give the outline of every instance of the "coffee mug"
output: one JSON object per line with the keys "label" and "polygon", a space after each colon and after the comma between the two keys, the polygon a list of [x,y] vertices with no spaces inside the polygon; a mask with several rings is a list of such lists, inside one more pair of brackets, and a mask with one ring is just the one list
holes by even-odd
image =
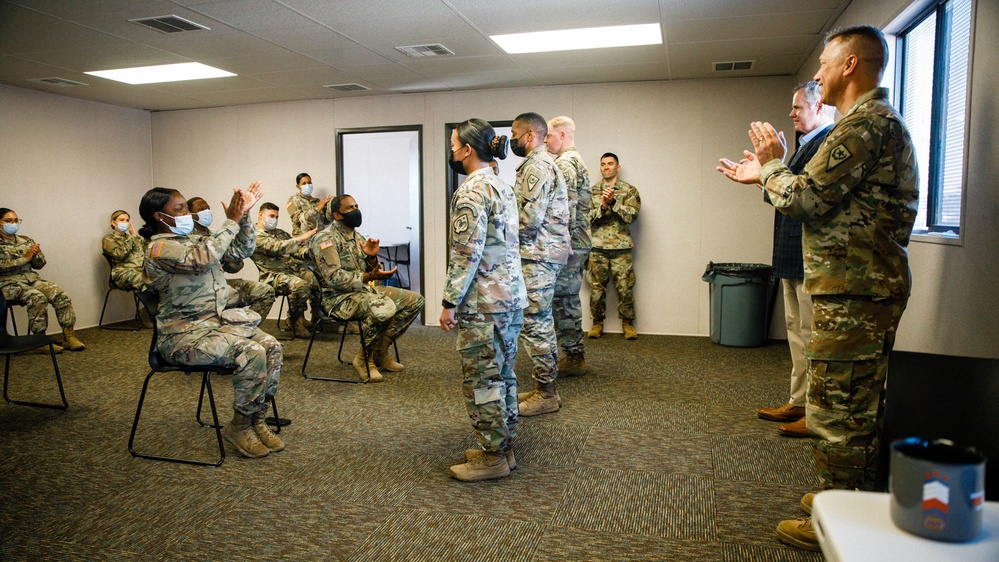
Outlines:
{"label": "coffee mug", "polygon": [[889,488],[891,518],[898,527],[912,534],[931,539],[952,542],[964,542],[976,538],[982,530],[986,456],[974,448],[959,446],[946,439],[929,440],[916,437],[895,440],[891,446],[891,458]]}

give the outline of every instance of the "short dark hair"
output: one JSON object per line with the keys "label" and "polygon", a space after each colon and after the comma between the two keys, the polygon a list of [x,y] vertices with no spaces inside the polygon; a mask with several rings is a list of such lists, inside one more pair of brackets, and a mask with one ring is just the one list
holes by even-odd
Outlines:
{"label": "short dark hair", "polygon": [[280,211],[279,207],[273,203],[269,202],[266,202],[260,205],[259,213],[260,212],[267,210],[271,210]]}
{"label": "short dark hair", "polygon": [[311,180],[311,175],[307,173],[303,172],[296,177],[296,185],[299,185],[303,177],[309,177]]}
{"label": "short dark hair", "polygon": [[520,122],[526,125],[531,130],[543,138],[543,137],[547,135],[548,129],[547,122],[540,114],[533,112],[529,112],[518,115],[513,122]]}
{"label": "short dark hair", "polygon": [[2,207],[0,207],[0,218],[1,218],[8,213],[13,212],[13,210],[8,208]]}
{"label": "short dark hair", "polygon": [[847,41],[856,38],[859,42],[857,53],[860,58],[878,64],[878,74],[881,78],[887,65],[888,57],[888,49],[886,40],[882,31],[874,26],[866,25],[858,25],[830,30],[824,38],[824,45],[836,39]]}
{"label": "short dark hair", "polygon": [[200,202],[205,203],[207,206],[207,201],[205,200],[201,197],[195,196],[196,197],[189,198],[187,201],[187,205],[189,210],[192,209],[195,203]]}
{"label": "short dark hair", "polygon": [[602,160],[605,158],[613,158],[618,165],[620,162],[618,156],[615,154],[610,152],[606,152],[601,156],[600,160]]}

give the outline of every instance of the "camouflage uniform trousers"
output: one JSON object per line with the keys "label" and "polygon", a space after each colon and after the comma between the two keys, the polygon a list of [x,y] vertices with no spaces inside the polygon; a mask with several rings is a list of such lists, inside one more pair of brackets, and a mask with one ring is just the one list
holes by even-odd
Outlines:
{"label": "camouflage uniform trousers", "polygon": [[539,384],[545,384],[555,381],[557,374],[557,343],[552,310],[556,280],[558,273],[562,266],[558,264],[523,260],[522,267],[528,298],[528,306],[524,311],[524,320],[521,336],[530,355],[532,364],[532,378]]}
{"label": "camouflage uniform trousers", "polygon": [[223,331],[228,328],[224,326],[218,330],[199,330],[162,337],[157,348],[171,362],[184,365],[207,366],[220,366],[236,368],[232,381],[234,392],[233,409],[245,415],[252,415],[259,411],[266,411],[270,399],[276,394],[283,363],[283,346],[272,336],[258,329],[253,330],[251,337]]}
{"label": "camouflage uniform trousers", "polygon": [[561,269],[556,279],[552,312],[557,332],[557,338],[562,349],[571,354],[580,354],[584,352],[582,321],[582,306],[579,294],[584,273],[584,266],[590,251],[586,249],[574,249],[567,264]]}
{"label": "camouflage uniform trousers", "polygon": [[515,312],[490,314],[458,314],[458,330],[457,347],[460,354],[463,379],[463,392],[466,408],[481,449],[490,452],[506,450],[514,441],[519,412],[519,405],[517,396],[518,382],[514,369],[518,345],[517,340],[523,325],[524,317],[522,309]]}
{"label": "camouflage uniform trousers", "polygon": [[423,310],[425,299],[419,294],[412,291],[386,286],[376,286],[360,291],[325,299],[324,306],[331,316],[343,320],[361,320],[361,328],[366,350],[370,352],[383,335],[394,341],[403,334],[419,313]]}
{"label": "camouflage uniform trousers", "polygon": [[25,306],[29,324],[29,333],[34,334],[43,334],[47,331],[48,321],[47,306],[51,304],[55,310],[59,325],[64,328],[75,326],[76,316],[69,296],[59,287],[54,283],[40,279],[31,283],[20,281],[3,283],[0,287],[5,298],[9,301]]}
{"label": "camouflage uniform trousers", "polygon": [[115,288],[127,291],[141,291],[146,288],[143,277],[143,273],[141,270],[124,267],[114,268],[111,275],[112,283]]}
{"label": "camouflage uniform trousers", "polygon": [[[313,272],[309,271],[300,276],[282,273],[272,275],[269,282],[275,291],[275,295],[288,295],[289,315],[293,319],[303,315],[311,301],[314,315],[318,312],[321,301],[321,291]],[[262,318],[267,318],[262,313]]]}
{"label": "camouflage uniform trousers", "polygon": [[634,272],[631,249],[607,250],[593,248],[589,257],[588,281],[590,288],[590,301],[591,315],[594,322],[602,322],[606,314],[606,287],[612,276],[618,297],[618,312],[620,318],[634,320],[635,316],[633,289],[636,281]]}
{"label": "camouflage uniform trousers", "polygon": [[863,296],[835,295],[813,295],[813,324],[806,354],[809,359],[806,417],[807,428],[812,436],[816,464],[822,489],[872,489],[878,460],[879,431],[883,423],[885,386],[889,356],[895,340],[897,327],[908,298],[880,299]]}
{"label": "camouflage uniform trousers", "polygon": [[268,284],[244,279],[226,279],[229,289],[226,308],[234,308],[247,307],[259,314],[262,319],[266,318],[270,311],[276,298],[275,289]]}

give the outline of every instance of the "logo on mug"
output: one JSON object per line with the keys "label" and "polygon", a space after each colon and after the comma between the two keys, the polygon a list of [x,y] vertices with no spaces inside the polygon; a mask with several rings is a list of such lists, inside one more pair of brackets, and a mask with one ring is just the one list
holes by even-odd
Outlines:
{"label": "logo on mug", "polygon": [[922,502],[923,513],[922,522],[925,528],[935,531],[943,531],[946,527],[950,490],[950,486],[946,483],[947,477],[942,475],[938,472],[924,474]]}

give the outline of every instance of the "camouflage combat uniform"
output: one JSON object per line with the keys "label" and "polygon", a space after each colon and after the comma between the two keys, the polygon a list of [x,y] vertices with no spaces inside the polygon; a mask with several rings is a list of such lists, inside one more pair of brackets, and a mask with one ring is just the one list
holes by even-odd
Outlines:
{"label": "camouflage combat uniform", "polygon": [[[276,297],[274,288],[266,283],[238,278],[227,278],[228,293],[226,309],[241,308],[249,308],[258,314],[263,321],[269,314]],[[240,245],[232,244],[220,260],[224,273],[235,274],[242,270],[246,258],[251,256],[256,244],[255,238],[253,243],[247,247],[237,247]],[[212,231],[208,231],[209,237]]]}
{"label": "camouflage combat uniform", "polygon": [[47,305],[51,304],[55,310],[59,325],[64,328],[71,328],[75,326],[76,316],[69,296],[56,284],[42,279],[34,270],[43,268],[46,263],[43,253],[39,251],[30,261],[24,258],[29,249],[35,243],[31,238],[14,234],[11,240],[0,235],[0,289],[7,300],[24,305],[29,319],[29,333],[34,334],[44,334],[48,327]]}
{"label": "camouflage combat uniform", "polygon": [[635,320],[635,315],[633,290],[635,279],[632,257],[633,244],[630,232],[630,224],[637,218],[641,204],[637,189],[619,178],[614,185],[615,199],[612,206],[605,212],[602,208],[602,194],[607,185],[602,181],[593,186],[589,218],[592,232],[592,249],[589,260],[588,277],[590,292],[591,317],[595,323],[604,321],[606,313],[606,287],[612,277],[618,296],[618,312],[621,319]]}
{"label": "camouflage combat uniform", "polygon": [[[254,242],[254,228],[245,215],[239,223],[227,219],[219,230],[208,236],[179,236],[172,234],[158,234],[152,237],[146,252],[145,270],[149,278],[149,284],[159,295],[160,303],[157,317],[158,335],[157,350],[169,361],[181,364],[223,366],[236,368],[233,378],[234,397],[233,407],[237,412],[250,416],[259,411],[265,411],[269,400],[276,393],[283,361],[283,348],[275,338],[260,330],[228,325],[221,320],[227,301],[226,281],[220,260],[232,243],[242,252]],[[243,311],[245,316],[252,317],[253,312]]]}
{"label": "camouflage combat uniform", "polygon": [[341,222],[334,221],[331,225],[314,236],[310,241],[318,276],[323,289],[322,306],[329,315],[342,319],[361,318],[362,333],[367,351],[371,352],[383,335],[393,341],[403,334],[423,308],[424,298],[413,291],[385,286],[371,286],[364,283],[363,278],[364,273],[372,270],[377,258],[370,259],[362,252],[361,244],[367,239],[356,231],[348,232]]}
{"label": "camouflage combat uniform", "polygon": [[794,176],[778,159],[764,164],[760,177],[774,206],[803,225],[805,288],[813,297],[813,328],[806,352],[809,359],[806,422],[814,444],[816,463],[823,488],[871,489],[877,463],[878,429],[883,419],[883,401],[889,354],[910,292],[911,279],[906,250],[918,207],[918,171],[911,139],[897,112],[889,104],[886,89],[878,88],[862,96],[830,132],[801,175]]}
{"label": "camouflage combat uniform", "polygon": [[324,213],[320,212],[317,207],[320,199],[310,196],[306,196],[299,192],[289,198],[286,207],[290,214],[292,225],[292,236],[296,236],[313,229],[317,229],[321,230],[329,226],[329,221],[325,218]]}
{"label": "camouflage combat uniform", "polygon": [[288,295],[289,315],[293,320],[304,315],[310,301],[313,306],[313,315],[319,310],[321,294],[319,285],[313,272],[307,265],[312,262],[307,243],[300,243],[283,230],[276,228],[269,231],[258,226],[256,230],[256,246],[252,253],[252,258],[259,271],[259,281],[270,285],[274,290],[276,295]]}
{"label": "camouflage combat uniform", "polygon": [[461,355],[465,404],[480,446],[484,451],[497,452],[509,448],[515,436],[518,417],[517,379],[514,370],[518,338],[523,322],[523,309],[526,305],[526,291],[522,274],[519,247],[517,208],[512,189],[486,167],[470,173],[454,195],[451,206],[450,252],[443,301],[455,305],[458,324],[457,348]]}
{"label": "camouflage combat uniform", "polygon": [[143,276],[143,261],[146,243],[145,239],[139,236],[115,231],[115,232],[105,235],[102,241],[102,252],[111,264],[111,277],[113,285],[120,289],[128,291],[142,291],[145,287]]}
{"label": "camouflage combat uniform", "polygon": [[524,312],[524,322],[521,334],[532,361],[532,378],[539,384],[551,383],[557,378],[557,343],[552,308],[557,274],[570,258],[570,244],[568,196],[564,177],[543,144],[529,152],[518,167],[514,189],[519,211],[519,235],[522,270],[527,291],[528,305]]}
{"label": "camouflage combat uniform", "polygon": [[583,269],[590,252],[591,244],[589,210],[591,198],[591,188],[588,172],[580,154],[575,147],[569,147],[554,159],[565,179],[569,212],[569,228],[571,239],[571,253],[566,264],[558,274],[554,291],[553,316],[561,348],[571,355],[584,353],[581,302],[579,295],[583,277]]}

